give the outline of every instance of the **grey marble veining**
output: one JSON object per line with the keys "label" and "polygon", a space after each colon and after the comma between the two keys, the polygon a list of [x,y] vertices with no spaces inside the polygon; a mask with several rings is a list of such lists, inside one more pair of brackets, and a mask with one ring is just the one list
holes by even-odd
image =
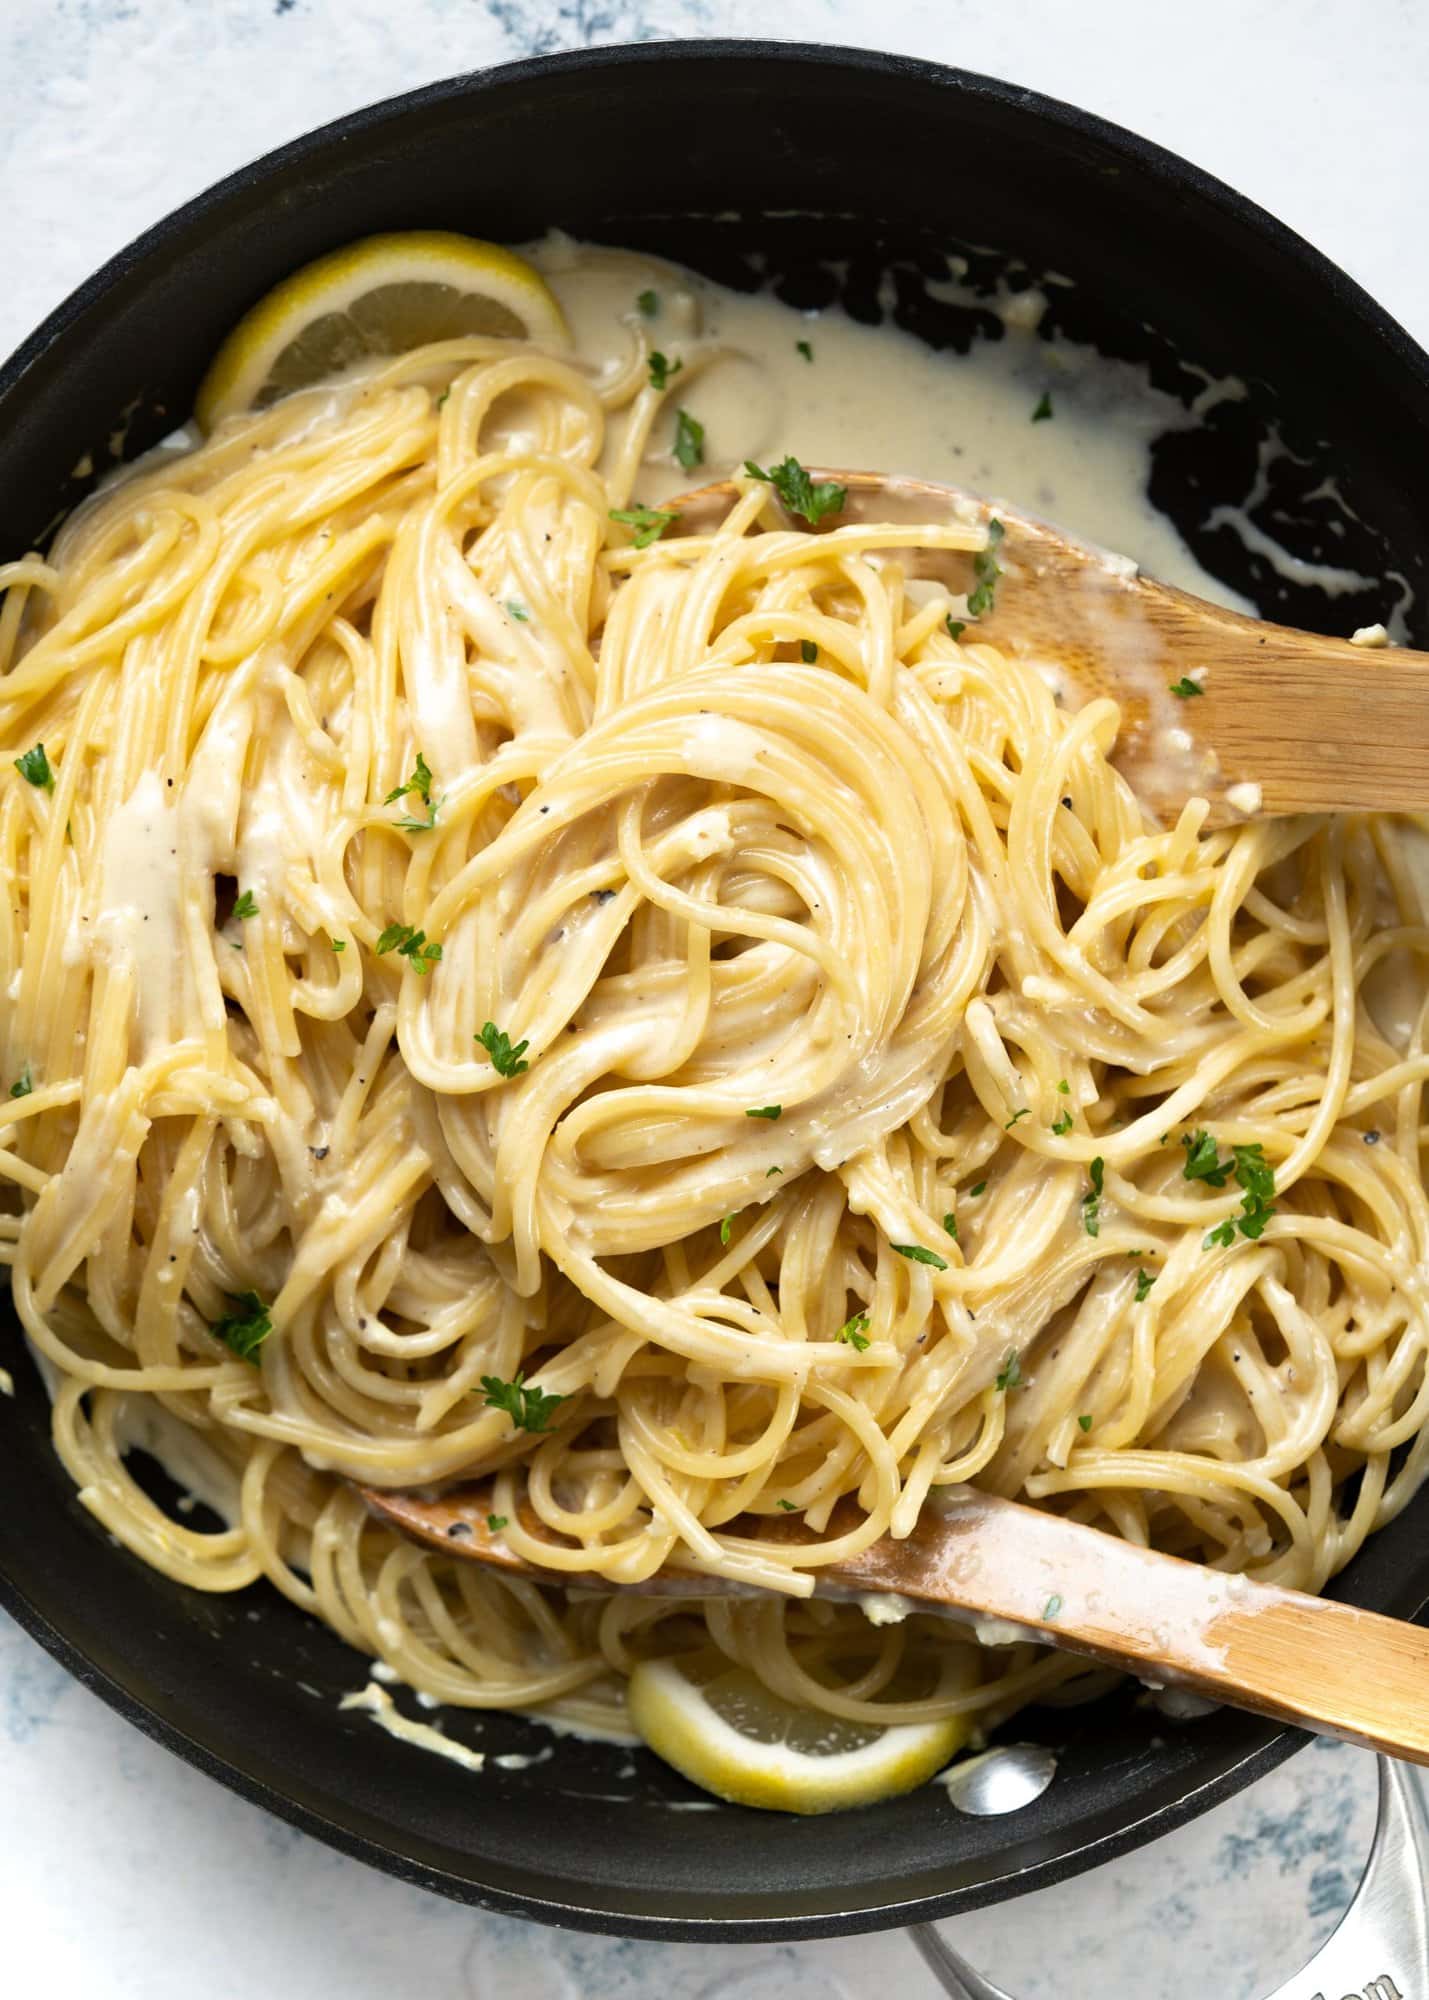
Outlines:
{"label": "grey marble veining", "polygon": [[[71,287],[144,225],[244,160],[364,101],[522,53],[672,35],[769,34],[894,48],[1013,78],[1119,118],[1219,172],[1319,242],[1422,337],[1429,335],[1429,257],[1421,231],[1429,136],[1420,96],[1429,61],[1429,13],[1415,0],[1377,0],[1353,13],[1335,0],[1160,0],[787,0],[776,10],[739,0],[113,0],[0,0],[0,201],[7,259],[0,299],[0,349],[9,349]],[[931,2000],[936,1988],[907,1941],[896,1935],[782,1948],[663,1946],[562,1934],[470,1912],[362,1869],[224,1792],[123,1724],[0,1617],[0,1990],[68,2000],[256,2000],[300,1994],[368,2000],[823,2000]],[[1120,1863],[949,1927],[958,1949],[1023,2000],[1250,2000],[1288,1976],[1333,1926],[1361,1869],[1373,1818],[1373,1764],[1356,1752],[1316,1745],[1237,1800]]]}

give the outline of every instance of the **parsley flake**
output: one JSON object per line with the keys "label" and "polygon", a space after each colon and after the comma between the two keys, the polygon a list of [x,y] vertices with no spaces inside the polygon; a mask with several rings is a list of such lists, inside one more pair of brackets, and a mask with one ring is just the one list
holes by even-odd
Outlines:
{"label": "parsley flake", "polygon": [[1005,527],[995,516],[988,521],[986,547],[973,558],[974,572],[979,581],[967,600],[968,613],[974,618],[982,617],[994,608],[996,583],[1003,573],[993,553],[1005,536]]}
{"label": "parsley flake", "polygon": [[1084,1229],[1090,1237],[1099,1236],[1099,1210],[1103,1192],[1104,1160],[1098,1155],[1090,1164],[1089,1172],[1092,1188],[1081,1200],[1081,1211]]}
{"label": "parsley flake", "polygon": [[249,1290],[237,1295],[230,1295],[230,1304],[236,1309],[211,1325],[210,1331],[239,1358],[257,1366],[259,1349],[272,1330],[270,1311],[256,1292]]}
{"label": "parsley flake", "polygon": [[1030,1107],[1024,1107],[1014,1111],[1012,1115],[1005,1123],[1004,1130],[1011,1130],[1021,1119],[1030,1115]]}
{"label": "parsley flake", "polygon": [[672,377],[683,369],[683,360],[677,359],[672,363],[665,354],[658,350],[652,350],[648,357],[649,377],[650,385],[658,391],[664,391]]}
{"label": "parsley flake", "polygon": [[866,1312],[860,1312],[850,1317],[838,1330],[835,1336],[836,1340],[850,1345],[858,1352],[866,1351],[870,1344],[866,1331],[870,1323],[869,1316]]}
{"label": "parsley flake", "polygon": [[780,1167],[776,1165],[769,1167],[766,1171],[766,1178],[778,1175],[782,1175],[784,1170]]}
{"label": "parsley flake", "polygon": [[783,462],[766,470],[746,459],[744,469],[748,475],[772,486],[789,512],[804,519],[816,527],[825,516],[841,512],[846,504],[847,488],[832,481],[813,481],[808,471],[797,459],[789,455]]}
{"label": "parsley flake", "polygon": [[[426,808],[426,819],[408,815],[395,823],[400,830],[414,832],[429,831],[435,824],[437,809],[440,801],[432,798],[433,776],[419,750],[411,777],[388,794],[383,801],[384,805],[394,803],[411,794],[416,796]],[[508,605],[507,609],[515,615],[517,607]]]}
{"label": "parsley flake", "polygon": [[15,767],[31,786],[53,792],[55,779],[42,741],[14,759]]}
{"label": "parsley flake", "polygon": [[958,1227],[955,1213],[949,1212],[944,1215],[942,1225],[945,1231],[954,1241],[958,1241]]}
{"label": "parsley flake", "polygon": [[1051,1125],[1051,1132],[1057,1136],[1063,1136],[1072,1129],[1074,1121],[1073,1114],[1068,1110],[1064,1110]]}
{"label": "parsley flake", "polygon": [[1020,1364],[1020,1356],[1015,1348],[1008,1348],[1003,1365],[995,1379],[995,1387],[1000,1392],[1006,1393],[1024,1385]]}
{"label": "parsley flake", "polygon": [[1033,412],[1030,421],[1037,422],[1053,419],[1054,413],[1050,392],[1044,391]]}
{"label": "parsley flake", "polygon": [[508,1517],[492,1513],[487,1516],[487,1524],[488,1530],[494,1533],[499,1531],[508,1525]]}
{"label": "parsley flake", "polygon": [[796,1504],[785,1498],[780,1498],[777,1502],[778,1507],[782,1510],[788,1512],[793,1512],[798,1511]]}
{"label": "parsley flake", "polygon": [[491,1375],[481,1376],[481,1388],[484,1393],[484,1407],[501,1409],[509,1418],[514,1428],[540,1434],[548,1429],[550,1417],[556,1408],[566,1397],[545,1392],[536,1386],[526,1384],[523,1372],[519,1371],[514,1379],[508,1382]]}
{"label": "parsley flake", "polygon": [[945,625],[951,639],[955,642],[959,641],[967,628],[966,621],[957,621],[949,613],[945,619]]}
{"label": "parsley flake", "polygon": [[776,1104],[767,1106],[747,1109],[745,1113],[746,1117],[776,1121],[782,1117],[782,1105]]}
{"label": "parsley flake", "polygon": [[474,1037],[486,1050],[494,1067],[501,1076],[508,1079],[518,1076],[529,1068],[528,1062],[521,1059],[529,1044],[525,1038],[513,1046],[507,1033],[488,1020]]}
{"label": "parsley flake", "polygon": [[330,935],[329,940],[332,951],[339,954],[346,950],[346,940],[336,938]]}
{"label": "parsley flake", "polygon": [[817,643],[806,639],[801,642],[801,658],[804,664],[813,664],[817,662],[819,655],[819,649]]}
{"label": "parsley flake", "polygon": [[935,1252],[917,1244],[891,1244],[890,1247],[898,1254],[912,1261],[932,1267],[938,1270],[945,1270],[949,1268],[947,1262]]}
{"label": "parsley flake", "polygon": [[1138,1272],[1135,1293],[1135,1302],[1139,1303],[1144,1301],[1157,1280],[1157,1274],[1142,1269]]}
{"label": "parsley flake", "polygon": [[1090,1432],[1093,1422],[1093,1416],[1089,1413],[1085,1413],[1078,1416],[1077,1421],[1080,1429],[1085,1433]]}
{"label": "parsley flake", "polygon": [[20,1099],[33,1093],[33,1079],[30,1065],[27,1060],[18,1079],[10,1088],[8,1096],[12,1099]]}
{"label": "parsley flake", "polygon": [[812,363],[814,359],[812,345],[808,340],[801,339],[795,342],[796,351],[800,353],[807,362]]}
{"label": "parsley flake", "polygon": [[420,976],[425,976],[433,963],[442,959],[442,948],[440,944],[427,942],[424,931],[402,924],[391,924],[379,935],[375,948],[379,956],[395,950],[410,961],[413,970]]}
{"label": "parsley flake", "polygon": [[676,512],[651,508],[643,505],[637,505],[627,508],[610,510],[608,518],[633,528],[633,545],[637,550],[646,548],[658,540],[677,517]]}
{"label": "parsley flake", "polygon": [[251,919],[259,913],[259,907],[251,890],[245,890],[236,900],[233,906],[232,915],[241,920]]}
{"label": "parsley flake", "polygon": [[1228,1219],[1207,1233],[1203,1240],[1203,1250],[1216,1246],[1229,1248],[1235,1240],[1235,1225],[1233,1217]]}
{"label": "parsley flake", "polygon": [[733,1214],[726,1214],[722,1219],[719,1226],[719,1236],[722,1245],[728,1245],[731,1239]]}
{"label": "parsley flake", "polygon": [[674,455],[681,467],[689,472],[704,463],[704,449],[705,431],[704,426],[683,409],[676,412],[676,424],[674,444]]}
{"label": "parsley flake", "polygon": [[512,619],[517,622],[524,623],[530,622],[530,613],[523,605],[514,601],[507,601],[505,608]]}
{"label": "parsley flake", "polygon": [[982,1195],[986,1191],[987,1183],[985,1179],[972,1187],[969,1192],[970,1198],[976,1198]]}
{"label": "parsley flake", "polygon": [[1204,695],[1204,690],[1198,683],[1188,676],[1184,676],[1177,682],[1168,684],[1169,690],[1173,695],[1183,700]]}
{"label": "parsley flake", "polygon": [[1217,1142],[1212,1134],[1204,1130],[1199,1130],[1193,1134],[1182,1136],[1181,1143],[1186,1150],[1187,1157],[1183,1165],[1183,1178],[1187,1180],[1200,1180],[1217,1189],[1224,1187],[1232,1169],[1233,1161],[1220,1161]]}
{"label": "parsley flake", "polygon": [[648,318],[654,318],[658,313],[660,305],[659,295],[652,289],[646,289],[638,294],[636,302],[638,309],[642,315]]}

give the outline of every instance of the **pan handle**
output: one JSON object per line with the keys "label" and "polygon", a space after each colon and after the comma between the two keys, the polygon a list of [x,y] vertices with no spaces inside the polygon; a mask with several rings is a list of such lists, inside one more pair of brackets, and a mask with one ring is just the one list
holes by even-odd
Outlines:
{"label": "pan handle", "polygon": [[[1420,1778],[1408,1766],[1379,1759],[1379,1817],[1369,1858],[1356,1894],[1335,1932],[1299,1974],[1266,1996],[1266,2000],[1340,2000],[1340,1995],[1369,2000],[1429,2000],[1429,1815]],[[1006,1993],[976,1972],[946,1943],[936,1925],[911,1925],[908,1934],[947,1993],[959,2000],[1011,2000]]]}

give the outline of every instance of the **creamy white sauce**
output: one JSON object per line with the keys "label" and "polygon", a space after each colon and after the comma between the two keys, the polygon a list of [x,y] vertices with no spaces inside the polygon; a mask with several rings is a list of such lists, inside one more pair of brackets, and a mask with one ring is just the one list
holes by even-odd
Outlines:
{"label": "creamy white sauce", "polygon": [[94,956],[133,971],[135,1001],[144,1048],[150,1052],[170,1042],[175,970],[179,962],[180,882],[178,816],[156,771],[144,772],[127,800],[107,819],[101,847],[100,900],[90,926]]}
{"label": "creamy white sauce", "polygon": [[433,1726],[415,1721],[402,1714],[384,1688],[370,1680],[363,1689],[343,1696],[339,1703],[340,1710],[364,1710],[370,1714],[374,1722],[388,1734],[414,1746],[442,1756],[472,1772],[482,1772],[486,1762],[486,1756],[450,1739]]}
{"label": "creamy white sauce", "polygon": [[[1244,392],[1236,383],[1213,384],[1192,410],[1150,385],[1146,370],[1060,339],[1044,342],[1035,331],[1046,301],[1034,292],[993,302],[1006,330],[1004,339],[976,341],[967,355],[935,350],[891,324],[863,326],[838,307],[804,315],[766,293],[743,294],[638,253],[591,251],[556,235],[522,251],[543,270],[563,306],[581,356],[608,370],[627,360],[638,328],[672,360],[684,358],[687,387],[672,397],[652,439],[657,458],[643,470],[638,491],[653,501],[723,476],[747,457],[764,465],[791,452],[808,465],[902,473],[1004,497],[1075,531],[1081,538],[1130,557],[1146,573],[1242,611],[1252,607],[1201,568],[1175,528],[1147,499],[1152,439],[1198,422],[1210,401]],[[674,410],[681,406],[705,426],[705,464],[692,474],[673,459]],[[989,306],[950,280],[929,290],[960,302]],[[650,320],[639,314],[636,298],[654,290],[661,308]],[[1044,392],[1052,397],[1051,421],[1031,420]]]}

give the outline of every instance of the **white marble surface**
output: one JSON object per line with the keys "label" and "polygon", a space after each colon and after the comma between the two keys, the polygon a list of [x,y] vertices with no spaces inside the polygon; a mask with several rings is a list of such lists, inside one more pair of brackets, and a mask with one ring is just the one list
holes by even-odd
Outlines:
{"label": "white marble surface", "polygon": [[[0,200],[5,250],[0,349],[7,349],[98,262],[173,205],[252,156],[360,103],[523,52],[660,36],[756,33],[890,47],[1001,75],[1096,109],[1177,149],[1258,198],[1344,264],[1421,338],[1429,340],[1429,255],[1422,232],[1429,152],[1421,89],[1429,64],[1429,10],[1416,0],[942,0],[784,0],[777,11],[748,0],[152,0],[0,0]],[[366,1871],[240,1802],[128,1729],[0,1617],[0,1991],[76,2000],[263,2000],[293,1994],[444,2000],[853,2000],[891,1989],[903,2000],[929,2000],[936,1988],[902,1936],[783,1948],[666,1946],[580,1938],[474,1914]],[[962,1921],[950,1930],[959,1948],[1026,2000],[1177,2000],[1189,1991],[1247,2000],[1287,1977],[1331,1927],[1356,1877],[1371,1827],[1372,1764],[1355,1753],[1318,1746],[1202,1822],[1092,1876]]]}

